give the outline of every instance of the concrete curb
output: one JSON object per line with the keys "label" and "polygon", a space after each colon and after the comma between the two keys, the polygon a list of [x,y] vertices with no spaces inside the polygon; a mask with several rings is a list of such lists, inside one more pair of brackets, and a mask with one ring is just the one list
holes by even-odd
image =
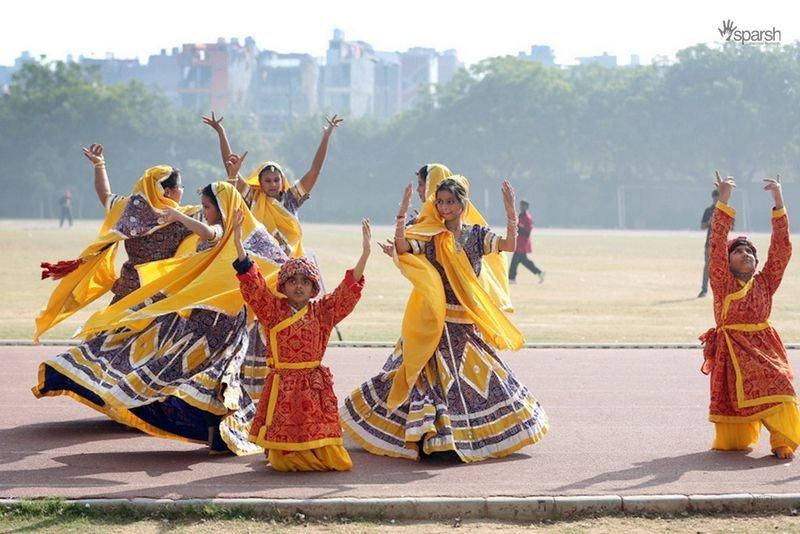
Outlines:
{"label": "concrete curb", "polygon": [[[758,513],[796,511],[800,506],[800,493],[786,494],[667,495],[618,496],[613,495],[456,498],[452,497],[396,498],[274,499],[248,498],[214,499],[185,499],[177,500],[142,498],[120,499],[79,499],[62,501],[69,506],[103,509],[128,508],[149,512],[185,511],[189,509],[210,506],[232,511],[282,517],[291,517],[299,513],[306,517],[331,518],[342,516],[378,519],[495,519],[523,521],[549,519],[568,519],[581,516],[599,516],[619,514]],[[0,499],[0,507],[8,508],[36,501],[36,499]]]}

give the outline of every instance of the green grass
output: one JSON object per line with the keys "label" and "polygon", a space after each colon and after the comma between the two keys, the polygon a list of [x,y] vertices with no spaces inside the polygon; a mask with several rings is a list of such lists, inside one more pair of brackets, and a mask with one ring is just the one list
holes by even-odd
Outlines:
{"label": "green grass", "polygon": [[583,517],[561,520],[545,520],[532,522],[465,519],[407,521],[388,518],[367,520],[362,518],[337,517],[309,518],[297,513],[287,517],[270,513],[266,510],[240,509],[216,506],[202,506],[160,509],[154,512],[128,506],[109,508],[86,507],[57,500],[20,501],[0,508],[0,532],[54,532],[59,533],[114,532],[139,534],[165,532],[301,532],[362,533],[395,532],[399,534],[426,532],[432,534],[450,532],[461,526],[467,531],[485,532],[533,530],[557,533],[593,532],[598,533],[639,532],[800,532],[800,519],[795,511],[789,514],[730,514],[710,515],[682,514],[678,516],[652,514],[645,516],[617,515],[598,517]]}
{"label": "green grass", "polygon": [[[610,231],[535,230],[533,259],[547,274],[545,283],[540,285],[534,276],[522,268],[511,291],[516,310],[512,317],[530,342],[692,342],[713,323],[711,298],[695,299],[701,280],[703,236],[702,232],[618,232]],[[72,230],[58,230],[52,221],[0,221],[0,248],[5,256],[0,268],[0,294],[5,298],[0,314],[0,339],[31,339],[35,315],[46,302],[54,282],[39,280],[39,261],[74,258],[94,236],[100,223],[96,221],[82,221]],[[366,271],[367,285],[362,299],[355,312],[340,325],[345,340],[386,341],[396,340],[410,286],[393,264],[376,246]],[[329,290],[338,283],[345,269],[352,266],[360,252],[360,231],[355,225],[304,225],[306,249],[317,254]],[[796,262],[791,263],[774,301],[772,319],[785,342],[800,342],[800,281]],[[90,313],[108,303],[105,297],[53,329],[43,339],[67,339]],[[768,245],[768,234],[753,235],[763,261]],[[373,232],[376,239],[391,235],[389,227],[376,227]]]}

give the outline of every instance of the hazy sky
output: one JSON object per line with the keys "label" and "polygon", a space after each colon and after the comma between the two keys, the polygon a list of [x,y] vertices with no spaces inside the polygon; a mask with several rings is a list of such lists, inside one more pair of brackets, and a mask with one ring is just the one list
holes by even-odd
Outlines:
{"label": "hazy sky", "polygon": [[253,36],[259,47],[284,52],[305,52],[322,57],[334,28],[342,28],[348,40],[364,40],[379,50],[405,50],[411,46],[426,46],[442,50],[454,47],[463,61],[471,63],[488,56],[512,54],[529,49],[531,44],[547,44],[554,48],[558,63],[575,63],[575,56],[598,55],[604,51],[617,56],[620,63],[627,64],[631,54],[639,54],[643,63],[649,63],[654,55],[669,55],[691,44],[720,41],[717,30],[723,19],[732,19],[740,29],[769,29],[774,26],[781,31],[784,44],[800,38],[800,6],[791,1],[694,0],[648,1],[494,0],[477,2],[446,0],[356,1],[246,0],[157,0],[119,1],[79,0],[12,0],[1,2],[0,45],[0,65],[9,65],[24,50],[62,60],[68,53],[103,58],[108,51],[120,58],[137,57],[145,61],[148,55],[189,42],[213,42],[220,38]]}

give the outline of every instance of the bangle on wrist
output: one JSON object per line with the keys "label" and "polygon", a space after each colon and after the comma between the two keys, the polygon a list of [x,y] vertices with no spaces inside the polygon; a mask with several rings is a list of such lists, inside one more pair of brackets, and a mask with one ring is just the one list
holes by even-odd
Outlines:
{"label": "bangle on wrist", "polygon": [[105,167],[105,163],[106,162],[103,161],[99,162],[93,163],[93,166],[96,168]]}

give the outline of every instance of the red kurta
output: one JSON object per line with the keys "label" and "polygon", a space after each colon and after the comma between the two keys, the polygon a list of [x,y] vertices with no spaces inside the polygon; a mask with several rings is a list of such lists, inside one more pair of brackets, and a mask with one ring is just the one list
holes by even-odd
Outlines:
{"label": "red kurta", "polygon": [[351,312],[360,298],[365,278],[355,282],[352,270],[347,271],[344,279],[335,290],[318,300],[309,302],[304,308],[295,313],[286,299],[275,296],[268,288],[255,263],[247,273],[238,276],[243,297],[253,310],[268,336],[270,346],[269,369],[255,418],[250,430],[250,440],[266,449],[296,451],[343,444],[338,412],[338,403],[334,392],[331,371],[321,363],[333,327]]}
{"label": "red kurta", "polygon": [[532,252],[531,234],[533,227],[533,219],[529,212],[520,213],[518,220],[518,234],[516,244],[515,252],[527,254]]}
{"label": "red kurta", "polygon": [[788,220],[785,209],[773,210],[771,241],[767,259],[762,270],[745,283],[735,278],[729,270],[727,239],[736,213],[726,204],[718,203],[711,224],[709,277],[714,297],[714,313],[716,325],[700,338],[705,343],[703,372],[710,375],[710,420],[716,422],[745,422],[759,419],[780,408],[780,402],[795,402],[796,396],[792,383],[793,376],[785,348],[777,332],[769,323],[773,295],[779,286],[791,255],[791,245]]}

